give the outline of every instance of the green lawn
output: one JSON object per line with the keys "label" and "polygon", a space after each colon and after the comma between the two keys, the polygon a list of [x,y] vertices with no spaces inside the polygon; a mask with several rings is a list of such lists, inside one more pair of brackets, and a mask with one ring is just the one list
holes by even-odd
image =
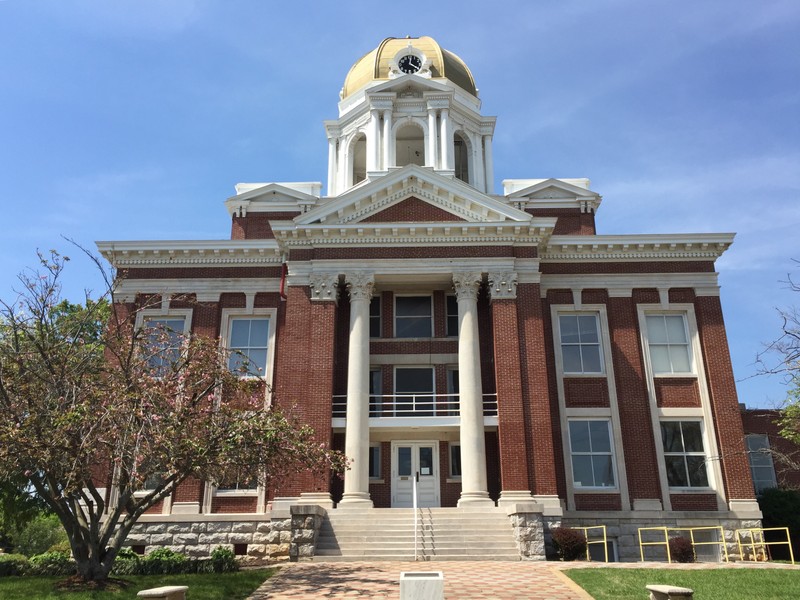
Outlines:
{"label": "green lawn", "polygon": [[187,600],[244,600],[267,579],[274,574],[274,569],[243,570],[238,573],[155,576],[127,576],[119,578],[129,583],[124,591],[112,592],[89,591],[83,592],[69,592],[59,591],[54,588],[54,582],[63,581],[64,577],[8,577],[0,578],[0,598],[7,600],[122,600],[135,599],[138,591],[165,585],[188,585]]}
{"label": "green lawn", "polygon": [[583,568],[564,571],[568,576],[597,600],[640,600],[647,597],[645,586],[649,584],[668,584],[694,589],[694,600],[795,600],[800,598],[800,570],[746,569],[680,570],[653,569]]}

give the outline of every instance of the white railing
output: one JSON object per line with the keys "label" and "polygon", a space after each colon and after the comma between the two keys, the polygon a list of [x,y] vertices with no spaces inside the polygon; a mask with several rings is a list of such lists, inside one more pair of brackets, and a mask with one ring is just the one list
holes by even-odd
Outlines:
{"label": "white railing", "polygon": [[[440,394],[420,393],[411,394],[370,395],[370,407],[369,414],[370,418],[433,417],[456,417],[460,415],[459,394]],[[497,416],[497,394],[483,394],[483,416]],[[346,418],[346,395],[335,395],[333,399],[332,418]]]}
{"label": "white railing", "polygon": [[419,472],[416,472],[412,479],[412,502],[414,517],[414,561],[418,561],[418,510],[417,491],[417,487],[419,476]]}

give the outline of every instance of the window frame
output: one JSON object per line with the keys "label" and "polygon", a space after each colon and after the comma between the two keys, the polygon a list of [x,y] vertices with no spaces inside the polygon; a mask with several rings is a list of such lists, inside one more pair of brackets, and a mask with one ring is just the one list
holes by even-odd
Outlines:
{"label": "window frame", "polygon": [[[393,299],[393,339],[403,340],[432,339],[435,333],[435,326],[434,299],[432,293],[405,293],[401,294],[394,294]],[[429,312],[429,336],[402,337],[398,336],[398,319],[408,318],[410,317],[403,317],[398,315],[398,299],[401,298],[428,298],[430,311]]]}
{"label": "window frame", "polygon": [[[607,371],[605,363],[604,340],[603,332],[604,330],[601,315],[597,310],[560,310],[556,312],[555,319],[556,342],[558,345],[558,353],[560,361],[561,372],[563,376],[576,377],[574,376],[603,377],[607,375]],[[594,318],[597,336],[597,342],[585,343],[580,341],[576,343],[568,343],[567,346],[576,346],[580,349],[584,346],[597,346],[599,369],[598,371],[588,371],[583,368],[583,356],[581,352],[581,371],[567,371],[565,367],[563,334],[561,326],[561,317],[574,317],[578,318],[582,316],[590,316]]]}
{"label": "window frame", "polygon": [[[645,310],[642,314],[642,318],[640,322],[643,327],[644,345],[649,369],[653,378],[668,377],[698,377],[698,370],[694,339],[695,330],[691,327],[688,312],[684,310]],[[674,316],[681,317],[686,338],[686,342],[681,344],[667,342],[654,344],[668,347],[675,346],[685,346],[688,355],[689,371],[675,371],[670,358],[670,371],[657,371],[653,361],[652,350],[653,344],[650,333],[649,317],[663,317]]]}
{"label": "window frame", "polygon": [[256,478],[256,483],[255,487],[249,488],[242,488],[236,487],[234,488],[222,487],[218,485],[214,484],[214,495],[220,497],[253,497],[258,496],[262,488]]}
{"label": "window frame", "polygon": [[[778,488],[777,476],[768,433],[747,433],[745,439],[748,456],[748,463],[750,468],[754,489],[757,496],[767,489]],[[757,485],[757,481],[763,481],[763,479],[756,479],[755,473],[755,469],[766,469],[769,468],[772,476],[770,481],[771,485],[765,487]],[[752,458],[754,454],[763,455],[769,459],[769,465],[753,465]],[[750,440],[758,438],[762,439],[765,443],[764,447],[756,449],[751,448]]]}
{"label": "window frame", "polygon": [[[458,338],[458,300],[456,294],[445,294],[445,305],[444,309],[445,317],[445,335],[449,338]],[[455,314],[450,313],[448,305],[452,297],[455,300],[456,308]],[[449,326],[451,317],[455,317],[455,332],[452,333]]]}
{"label": "window frame", "polygon": [[370,454],[368,458],[372,458],[373,448],[377,449],[377,455],[372,463],[376,466],[377,474],[369,473],[368,477],[370,483],[383,483],[382,457],[383,458],[382,446],[381,442],[370,442],[369,447]]}
{"label": "window frame", "polygon": [[[658,447],[665,470],[665,482],[669,491],[700,492],[707,493],[715,489],[714,484],[716,475],[710,464],[707,434],[707,430],[704,418],[698,418],[678,416],[661,416],[658,420],[658,433],[661,443]],[[666,422],[681,423],[698,423],[700,428],[700,438],[703,445],[703,452],[689,451],[685,450],[683,427],[681,424],[681,443],[684,448],[682,452],[667,452],[664,446],[665,442],[661,425]],[[666,460],[668,456],[682,456],[687,479],[689,486],[674,486],[670,484]],[[703,456],[706,481],[706,486],[692,486],[689,474],[689,468],[687,458],[691,456]]]}
{"label": "window frame", "polygon": [[462,480],[462,474],[460,471],[457,475],[453,469],[453,452],[454,448],[458,448],[459,456],[459,466],[461,463],[460,457],[461,447],[460,441],[452,441],[448,443],[448,473],[447,482],[457,482]]}
{"label": "window frame", "polygon": [[[616,461],[616,453],[613,430],[613,425],[611,417],[599,417],[569,416],[566,421],[567,423],[567,437],[569,456],[570,460],[569,463],[571,474],[571,483],[574,494],[586,491],[612,491],[616,492],[620,490],[619,476]],[[613,485],[608,486],[604,485],[585,486],[576,481],[574,464],[573,459],[574,456],[609,456],[611,461],[611,472],[614,479]],[[572,434],[570,426],[571,422],[604,422],[606,425],[606,431],[608,438],[609,452],[599,452],[591,450],[587,452],[582,451],[578,452],[573,451],[572,440]],[[592,460],[592,468],[595,464]],[[594,467],[592,471],[594,476]]]}
{"label": "window frame", "polygon": [[154,320],[172,320],[183,319],[183,332],[177,332],[185,338],[189,337],[191,333],[193,311],[191,308],[183,309],[157,308],[159,309],[141,309],[137,311],[134,326],[136,331],[147,329],[147,322]]}
{"label": "window frame", "polygon": [[[275,346],[277,323],[277,308],[254,308],[250,310],[244,309],[227,308],[222,310],[220,322],[220,343],[222,348],[229,350],[232,324],[236,319],[265,319],[269,320],[268,332],[266,362],[263,375],[248,374],[242,377],[264,380],[270,391],[274,373]],[[230,367],[226,357],[226,367]]]}
{"label": "window frame", "polygon": [[[370,300],[369,329],[369,335],[370,339],[379,339],[383,337],[382,321],[383,317],[383,305],[382,298],[380,293],[374,293]],[[374,322],[377,322],[377,336],[372,335],[372,330]],[[372,311],[373,304],[378,306],[377,314],[373,316]]]}

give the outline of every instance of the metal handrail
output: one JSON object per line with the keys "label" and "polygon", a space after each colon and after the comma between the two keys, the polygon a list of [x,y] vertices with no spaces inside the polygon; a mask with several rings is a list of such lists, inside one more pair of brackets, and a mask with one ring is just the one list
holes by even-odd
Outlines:
{"label": "metal handrail", "polygon": [[419,475],[417,471],[412,479],[412,503],[414,515],[414,561],[418,561],[418,513],[417,490],[417,486]]}
{"label": "metal handrail", "polygon": [[[425,417],[460,416],[459,394],[439,394],[425,393],[370,395],[370,403],[369,416],[374,418]],[[333,395],[332,418],[346,418],[347,395]],[[483,394],[483,416],[497,416],[497,393]]]}

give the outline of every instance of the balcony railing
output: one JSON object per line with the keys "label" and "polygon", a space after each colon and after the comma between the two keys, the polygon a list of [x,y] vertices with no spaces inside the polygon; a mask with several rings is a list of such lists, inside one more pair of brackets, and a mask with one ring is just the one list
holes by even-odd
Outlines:
{"label": "balcony railing", "polygon": [[[370,395],[370,402],[369,417],[376,418],[456,417],[460,416],[459,394],[438,394],[420,393],[418,394],[404,394]],[[497,394],[483,394],[483,414],[488,417],[497,416]],[[346,418],[346,395],[335,395],[333,399],[333,407],[332,414],[333,418]]]}

